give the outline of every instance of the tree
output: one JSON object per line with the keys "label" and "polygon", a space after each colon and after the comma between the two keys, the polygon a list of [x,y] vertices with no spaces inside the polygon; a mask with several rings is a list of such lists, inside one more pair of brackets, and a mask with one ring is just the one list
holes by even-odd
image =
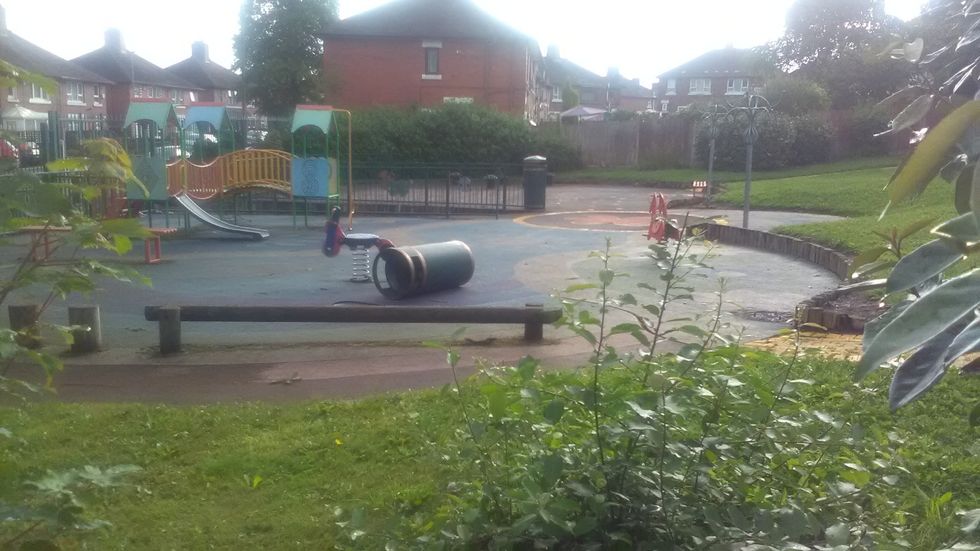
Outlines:
{"label": "tree", "polygon": [[260,111],[267,115],[286,116],[299,104],[321,102],[324,94],[322,74],[323,43],[320,35],[327,24],[338,19],[335,0],[244,0],[240,14],[240,33],[234,37],[235,68],[241,70],[246,98],[254,100]]}
{"label": "tree", "polygon": [[[862,378],[885,363],[910,352],[894,373],[890,389],[890,404],[895,410],[917,399],[942,379],[956,360],[972,352],[980,352],[980,268],[974,267],[980,248],[980,170],[976,170],[980,152],[980,99],[976,99],[980,64],[980,11],[975,10],[973,1],[945,0],[932,2],[936,17],[950,22],[950,42],[923,57],[923,40],[892,45],[892,56],[904,58],[917,68],[916,84],[895,94],[888,103],[912,101],[891,121],[891,131],[930,126],[924,137],[892,177],[887,189],[891,206],[920,194],[939,175],[954,185],[954,204],[959,215],[931,228],[934,239],[902,257],[896,245],[865,252],[854,263],[874,266],[886,252],[899,257],[892,269],[886,280],[870,284],[882,286],[897,303],[883,316],[866,324],[864,335],[864,354],[856,376]],[[936,222],[929,221],[891,236],[892,243],[918,228],[930,226]],[[980,402],[971,413],[971,424],[980,425]],[[943,273],[958,268],[966,272],[947,280]],[[965,367],[965,371],[980,369],[980,359]]]}
{"label": "tree", "polygon": [[787,13],[785,35],[770,46],[771,57],[785,70],[798,70],[803,76],[820,84],[829,92],[832,106],[837,109],[850,108],[869,100],[878,101],[906,84],[909,76],[908,68],[894,60],[881,58],[878,54],[888,43],[891,37],[901,33],[904,25],[895,18],[885,15],[883,0],[797,0]]}
{"label": "tree", "polygon": [[772,103],[774,111],[794,116],[802,115],[822,111],[828,108],[830,104],[829,93],[819,84],[806,78],[791,76],[781,76],[767,81],[763,95]]}

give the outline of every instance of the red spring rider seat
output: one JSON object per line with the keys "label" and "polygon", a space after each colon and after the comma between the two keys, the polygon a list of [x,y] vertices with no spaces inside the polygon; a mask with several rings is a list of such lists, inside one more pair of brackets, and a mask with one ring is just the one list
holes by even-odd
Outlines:
{"label": "red spring rider seat", "polygon": [[340,215],[340,209],[335,207],[332,211],[331,216],[326,225],[326,237],[321,251],[328,257],[336,257],[345,244],[352,251],[352,274],[351,281],[358,282],[372,282],[371,270],[370,247],[376,247],[380,250],[394,246],[390,241],[373,234],[361,233],[345,234],[339,223]]}

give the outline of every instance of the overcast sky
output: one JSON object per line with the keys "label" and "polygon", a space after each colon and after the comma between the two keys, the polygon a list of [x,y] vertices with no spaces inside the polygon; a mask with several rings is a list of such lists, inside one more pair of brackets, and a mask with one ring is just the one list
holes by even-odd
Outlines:
{"label": "overcast sky", "polygon": [[[582,3],[566,0],[476,0],[479,5],[500,19],[536,38],[544,49],[550,43],[558,44],[563,56],[603,75],[609,66],[618,66],[623,75],[650,84],[657,75],[706,51],[731,44],[737,47],[754,47],[781,36],[785,13],[792,0],[692,0],[688,1],[618,0]],[[102,46],[104,29],[112,26],[121,29],[127,48],[164,68],[190,56],[190,43],[201,39],[209,44],[212,60],[229,67],[233,63],[232,38],[238,31],[239,0],[165,0],[159,3],[142,0],[0,0],[7,12],[7,25],[13,32],[69,60]],[[888,12],[906,20],[917,15],[924,0],[885,0]],[[339,0],[341,18],[384,4],[388,0]]]}

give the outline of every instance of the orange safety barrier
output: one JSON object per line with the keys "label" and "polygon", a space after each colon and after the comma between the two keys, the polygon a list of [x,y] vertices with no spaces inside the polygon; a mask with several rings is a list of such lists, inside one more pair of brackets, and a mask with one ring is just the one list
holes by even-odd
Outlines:
{"label": "orange safety barrier", "polygon": [[651,195],[651,202],[649,210],[651,217],[647,235],[648,240],[655,238],[659,241],[665,241],[667,229],[667,201],[665,197],[662,193],[656,193]]}

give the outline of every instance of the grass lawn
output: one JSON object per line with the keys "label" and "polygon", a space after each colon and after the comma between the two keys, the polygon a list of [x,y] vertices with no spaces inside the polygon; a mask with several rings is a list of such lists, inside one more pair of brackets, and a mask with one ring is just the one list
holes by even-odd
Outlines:
{"label": "grass lawn", "polygon": [[[69,405],[52,403],[0,410],[0,426],[9,429],[15,438],[3,439],[0,499],[16,502],[23,494],[22,482],[54,470],[90,465],[136,464],[144,469],[130,477],[131,484],[83,497],[93,516],[113,523],[87,537],[88,549],[328,549],[338,536],[334,508],[365,507],[369,521],[367,534],[357,547],[381,550],[380,529],[420,509],[427,510],[444,496],[446,484],[474,468],[472,463],[446,452],[445,444],[463,429],[452,394],[427,390],[359,401],[272,405],[264,404],[176,407],[145,405]],[[805,401],[837,418],[861,423],[866,438],[879,438],[892,431],[905,440],[900,452],[910,475],[898,485],[880,489],[900,507],[911,526],[956,532],[955,510],[980,507],[980,452],[975,434],[967,425],[967,413],[980,389],[978,378],[949,377],[922,400],[892,416],[887,410],[884,377],[872,377],[869,383],[883,386],[872,393],[857,392],[849,380],[855,366],[844,362],[809,360],[793,375],[816,380]],[[950,491],[953,500],[934,515],[927,514],[928,502]],[[890,519],[901,513],[883,507],[874,513]]]}
{"label": "grass lawn", "polygon": [[[661,169],[657,170],[632,168],[588,168],[579,170],[564,172],[556,174],[556,182],[656,183],[661,182],[686,182],[707,179],[707,168],[675,169]],[[899,162],[893,157],[877,157],[873,158],[858,159],[771,171],[761,171],[754,173],[753,179],[761,180],[856,170],[861,169],[894,166]],[[733,182],[744,180],[744,171],[715,171],[715,180],[719,182]]]}
{"label": "grass lawn", "polygon": [[[878,217],[888,201],[884,188],[895,168],[877,168],[755,182],[752,183],[751,207],[760,209],[804,211],[845,216],[846,220],[834,222],[785,226],[775,229],[779,233],[794,235],[850,252],[855,252],[881,244],[881,240],[871,232],[875,230],[887,233],[894,227],[902,228],[922,219],[934,219],[937,223],[955,216],[953,204],[953,187],[942,180],[934,181],[918,199],[891,208],[886,216],[879,222]],[[718,201],[741,205],[744,183],[730,183],[725,192],[718,196]],[[931,239],[925,230],[907,240],[906,252]]]}

